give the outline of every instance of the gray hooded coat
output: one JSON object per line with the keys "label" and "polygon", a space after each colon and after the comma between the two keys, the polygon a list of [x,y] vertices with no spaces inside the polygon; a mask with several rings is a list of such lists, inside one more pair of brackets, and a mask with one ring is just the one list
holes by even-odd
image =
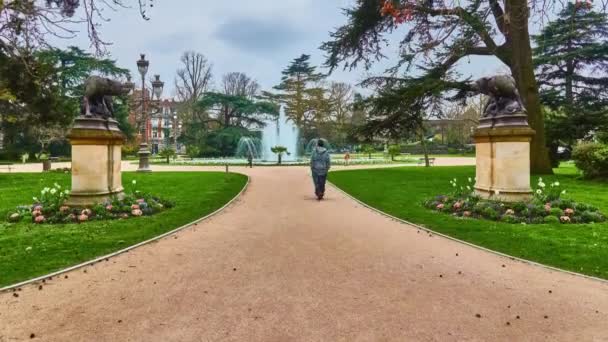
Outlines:
{"label": "gray hooded coat", "polygon": [[312,172],[316,174],[322,175],[327,174],[331,166],[331,158],[328,150],[324,147],[317,146],[313,151],[311,158],[311,164],[310,162]]}

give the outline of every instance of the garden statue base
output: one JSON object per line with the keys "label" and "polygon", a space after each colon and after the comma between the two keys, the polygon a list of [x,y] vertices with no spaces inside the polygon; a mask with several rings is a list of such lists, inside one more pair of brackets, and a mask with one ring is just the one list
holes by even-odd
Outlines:
{"label": "garden statue base", "polygon": [[494,199],[507,202],[515,202],[530,199],[532,195],[530,184],[530,141],[536,132],[528,126],[525,114],[498,116],[482,118],[474,136],[476,147],[476,177],[475,192],[484,199]]}
{"label": "garden statue base", "polygon": [[66,203],[70,206],[89,206],[106,201],[113,196],[121,196],[123,192],[121,173],[121,148],[125,138],[118,126],[117,121],[112,118],[107,118],[79,116],[76,121],[68,137],[72,146],[72,187],[70,197]]}

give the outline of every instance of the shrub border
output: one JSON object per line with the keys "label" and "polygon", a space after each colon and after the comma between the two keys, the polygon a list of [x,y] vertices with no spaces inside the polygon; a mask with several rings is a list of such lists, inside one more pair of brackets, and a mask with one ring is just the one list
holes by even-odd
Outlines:
{"label": "shrub border", "polygon": [[[518,261],[530,265],[546,269],[547,270],[564,273],[580,277],[599,282],[604,284],[608,284],[608,280],[571,271],[547,265],[537,262],[513,256],[465,241],[437,232],[431,229],[409,221],[391,215],[364,202],[349,194],[328,180],[327,182],[335,189],[339,192],[363,206],[373,211],[386,217],[404,224],[439,236],[483,251],[491,253],[495,255],[515,261]],[[337,173],[341,171],[333,171]]]}
{"label": "shrub border", "polygon": [[76,270],[102,261],[106,259],[112,258],[128,252],[137,248],[160,240],[190,227],[208,219],[218,214],[241,198],[241,197],[247,190],[251,180],[250,176],[247,175],[247,181],[241,190],[233,198],[220,208],[211,213],[210,213],[203,217],[181,226],[170,231],[128,247],[112,253],[63,269],[51,273],[0,288],[0,293],[6,292],[24,286],[39,282],[43,280]]}

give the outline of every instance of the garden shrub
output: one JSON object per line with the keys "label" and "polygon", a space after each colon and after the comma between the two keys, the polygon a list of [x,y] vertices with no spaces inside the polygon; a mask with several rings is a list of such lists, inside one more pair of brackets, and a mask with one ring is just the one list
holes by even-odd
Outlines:
{"label": "garden shrub", "polygon": [[[559,223],[564,224],[606,222],[606,217],[594,206],[582,203],[577,203],[571,199],[561,197],[567,193],[561,189],[559,182],[554,182],[548,185],[543,182],[542,178],[539,178],[538,187],[534,192],[534,196],[526,202],[506,203],[495,200],[484,200],[471,191],[471,185],[459,186],[457,179],[450,180],[453,191],[450,195],[441,195],[423,202],[424,206],[430,209],[460,217],[480,218],[508,223],[554,224]],[[469,178],[469,184],[473,181]]]}
{"label": "garden shrub", "polygon": [[546,216],[544,219],[544,223],[552,224],[556,223],[560,223],[559,217],[555,216]]}
{"label": "garden shrub", "polygon": [[575,147],[572,157],[575,161],[575,165],[581,170],[585,178],[600,178],[608,177],[608,145],[597,143],[581,143]]}

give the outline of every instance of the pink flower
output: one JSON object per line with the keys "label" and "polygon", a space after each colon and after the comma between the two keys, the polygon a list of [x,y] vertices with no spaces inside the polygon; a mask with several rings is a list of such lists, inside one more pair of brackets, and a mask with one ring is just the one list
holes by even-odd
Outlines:
{"label": "pink flower", "polygon": [[145,200],[143,199],[137,199],[137,201],[136,202],[140,204],[145,202]]}
{"label": "pink flower", "polygon": [[113,207],[112,205],[107,205],[105,209],[108,211],[112,211]]}
{"label": "pink flower", "polygon": [[35,210],[32,212],[32,216],[35,217],[37,217],[42,215],[41,211],[37,210]]}
{"label": "pink flower", "polygon": [[89,217],[87,216],[89,215],[82,214],[78,216],[78,220],[81,222],[87,221]]}
{"label": "pink flower", "polygon": [[461,208],[462,207],[462,203],[461,202],[457,202],[453,204],[453,208],[457,210]]}
{"label": "pink flower", "polygon": [[571,222],[571,220],[569,216],[562,216],[561,215],[560,220],[563,223],[567,223]]}
{"label": "pink flower", "polygon": [[36,211],[42,211],[43,207],[39,205],[35,205],[37,206],[34,206],[33,210]]}
{"label": "pink flower", "polygon": [[469,217],[471,216],[471,212],[469,211],[464,211],[463,213],[463,217]]}
{"label": "pink flower", "polygon": [[131,209],[134,210],[139,210],[140,208],[140,206],[136,204],[135,204],[131,206]]}
{"label": "pink flower", "polygon": [[143,214],[143,212],[139,209],[136,209],[132,210],[131,214],[134,216],[142,216]]}
{"label": "pink flower", "polygon": [[505,215],[514,215],[515,213],[513,209],[508,209],[505,211]]}
{"label": "pink flower", "polygon": [[61,206],[60,208],[60,212],[63,213],[65,213],[69,211],[70,209],[70,207],[68,206]]}
{"label": "pink flower", "polygon": [[550,212],[552,208],[550,204],[551,203],[546,203],[548,204],[545,204],[544,208],[546,212]]}
{"label": "pink flower", "polygon": [[38,223],[43,223],[45,221],[45,217],[41,215],[35,217],[35,222]]}
{"label": "pink flower", "polygon": [[89,216],[93,213],[92,212],[90,209],[84,209],[83,211],[82,209],[81,216],[84,215],[88,217]]}
{"label": "pink flower", "polygon": [[436,208],[436,209],[440,210],[444,208],[444,204],[442,203],[441,203],[437,205]]}
{"label": "pink flower", "polygon": [[565,215],[570,216],[574,215],[575,211],[573,209],[569,208],[568,208],[564,210]]}

